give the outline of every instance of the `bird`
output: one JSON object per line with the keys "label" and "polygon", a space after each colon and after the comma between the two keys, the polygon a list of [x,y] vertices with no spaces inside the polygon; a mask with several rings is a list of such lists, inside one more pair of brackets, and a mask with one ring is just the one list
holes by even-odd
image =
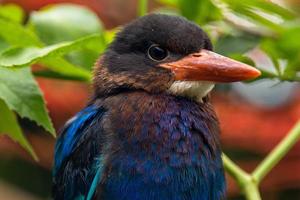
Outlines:
{"label": "bird", "polygon": [[84,199],[109,200],[217,200],[224,199],[226,195],[226,183],[221,155],[219,123],[215,112],[210,102],[210,92],[216,83],[224,83],[254,79],[260,75],[260,71],[251,66],[220,55],[214,52],[212,43],[208,36],[199,26],[183,17],[163,14],[149,14],[132,21],[120,29],[111,43],[95,64],[94,68],[92,85],[93,89],[90,99],[85,107],[65,124],[55,145],[55,155],[53,171],[53,199],[58,200]]}

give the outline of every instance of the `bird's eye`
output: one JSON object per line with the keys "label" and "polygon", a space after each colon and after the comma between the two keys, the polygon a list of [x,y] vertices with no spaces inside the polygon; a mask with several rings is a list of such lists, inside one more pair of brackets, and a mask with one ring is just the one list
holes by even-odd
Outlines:
{"label": "bird's eye", "polygon": [[160,61],[164,59],[168,56],[168,51],[157,45],[152,45],[148,50],[148,57],[155,61]]}

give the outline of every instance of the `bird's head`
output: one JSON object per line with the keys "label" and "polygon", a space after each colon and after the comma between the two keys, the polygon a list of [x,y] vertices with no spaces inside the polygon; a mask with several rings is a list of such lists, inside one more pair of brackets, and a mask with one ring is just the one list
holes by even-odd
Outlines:
{"label": "bird's head", "polygon": [[94,82],[95,96],[104,96],[130,90],[142,90],[152,93],[156,93],[167,92],[175,95],[191,97],[200,100],[208,94],[216,82],[229,82],[240,81],[254,78],[260,75],[259,71],[252,67],[222,56],[212,52],[212,44],[206,33],[199,26],[180,17],[158,14],[150,14],[134,21],[127,25],[120,31],[105,53],[96,65],[95,70]]}

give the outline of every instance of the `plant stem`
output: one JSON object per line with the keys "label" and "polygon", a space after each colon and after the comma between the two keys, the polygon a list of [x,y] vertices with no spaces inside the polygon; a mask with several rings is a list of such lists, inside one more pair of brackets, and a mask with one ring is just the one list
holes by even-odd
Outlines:
{"label": "plant stem", "polygon": [[249,174],[248,174],[237,165],[228,157],[223,153],[222,156],[223,161],[225,170],[236,180],[237,180],[239,185],[242,186],[243,182],[248,178]]}
{"label": "plant stem", "polygon": [[260,183],[261,181],[273,168],[287,153],[294,145],[300,138],[300,119],[293,128],[285,137],[271,152],[259,165],[254,171],[252,174],[252,176],[257,183]]}
{"label": "plant stem", "polygon": [[261,200],[260,193],[259,194],[258,184],[252,176],[243,170],[238,166],[223,153],[222,157],[225,169],[237,182],[244,193],[247,200]]}
{"label": "plant stem", "polygon": [[245,183],[243,190],[245,194],[246,199],[249,200],[261,200],[261,198],[257,183],[254,181],[252,177],[249,178],[252,178],[248,181],[250,182]]}
{"label": "plant stem", "polygon": [[149,0],[139,0],[138,5],[138,14],[137,12],[138,16],[143,16],[147,13],[148,1]]}
{"label": "plant stem", "polygon": [[261,200],[259,191],[258,186],[261,181],[273,168],[287,153],[295,144],[300,138],[300,119],[289,133],[285,137],[258,166],[251,175],[244,171],[231,160],[223,153],[222,157],[224,165],[224,167],[229,174],[236,180],[242,190],[245,194],[247,200]]}

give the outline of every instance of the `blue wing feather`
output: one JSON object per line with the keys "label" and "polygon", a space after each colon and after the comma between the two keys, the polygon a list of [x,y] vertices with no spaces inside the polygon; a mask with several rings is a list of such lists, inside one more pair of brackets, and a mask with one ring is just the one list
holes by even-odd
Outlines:
{"label": "blue wing feather", "polygon": [[53,171],[54,179],[54,199],[85,199],[88,192],[91,196],[95,189],[90,189],[90,186],[95,187],[93,182],[96,182],[101,176],[101,172],[98,167],[101,166],[101,132],[100,121],[104,113],[104,109],[96,107],[92,105],[80,111],[77,115],[67,122],[56,144],[55,151],[55,162]]}
{"label": "blue wing feather", "polygon": [[97,188],[99,181],[100,181],[103,170],[103,156],[101,156],[98,161],[97,166],[97,171],[95,176],[93,180],[88,193],[87,198],[86,200],[91,200]]}
{"label": "blue wing feather", "polygon": [[56,145],[55,152],[55,169],[58,169],[61,165],[64,159],[68,156],[69,156],[72,151],[74,146],[78,141],[81,135],[82,131],[82,130],[95,116],[98,112],[99,111],[92,106],[86,108],[80,112],[66,124],[66,127],[62,137],[60,137]]}

